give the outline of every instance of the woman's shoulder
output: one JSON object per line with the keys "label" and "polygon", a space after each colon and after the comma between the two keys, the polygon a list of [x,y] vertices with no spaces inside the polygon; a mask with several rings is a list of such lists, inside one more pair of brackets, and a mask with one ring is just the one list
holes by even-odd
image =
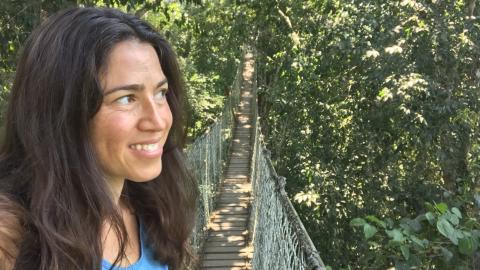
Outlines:
{"label": "woman's shoulder", "polygon": [[4,194],[0,194],[0,269],[13,269],[16,257],[18,253],[23,234],[23,221],[24,213],[21,206]]}

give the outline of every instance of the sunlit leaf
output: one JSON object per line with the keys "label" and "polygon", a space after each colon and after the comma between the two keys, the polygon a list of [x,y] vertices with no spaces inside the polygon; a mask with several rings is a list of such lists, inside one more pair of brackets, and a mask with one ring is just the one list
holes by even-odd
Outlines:
{"label": "sunlit leaf", "polygon": [[440,204],[436,204],[435,207],[441,214],[444,214],[448,209],[448,208],[447,204],[443,203],[438,203]]}

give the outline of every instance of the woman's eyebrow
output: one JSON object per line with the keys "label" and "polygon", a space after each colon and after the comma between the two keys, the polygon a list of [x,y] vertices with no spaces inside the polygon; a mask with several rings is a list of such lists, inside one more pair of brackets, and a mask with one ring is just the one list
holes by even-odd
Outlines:
{"label": "woman's eyebrow", "polygon": [[[104,96],[108,95],[114,92],[122,90],[126,90],[139,91],[144,89],[146,85],[142,84],[128,84],[126,85],[122,85],[111,88],[105,91]],[[162,86],[168,82],[166,78],[165,78],[159,82],[156,86],[156,88],[158,88]]]}

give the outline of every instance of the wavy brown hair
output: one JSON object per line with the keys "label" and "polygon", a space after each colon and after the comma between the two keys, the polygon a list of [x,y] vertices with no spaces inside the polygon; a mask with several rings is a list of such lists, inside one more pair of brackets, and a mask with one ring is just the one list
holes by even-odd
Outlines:
{"label": "wavy brown hair", "polygon": [[168,42],[147,23],[134,16],[113,9],[73,8],[62,12],[50,18],[34,31],[28,39],[20,56],[7,112],[5,127],[6,133],[0,149],[0,192],[6,194],[23,211],[14,211],[23,225],[21,244],[16,258],[15,269],[61,270],[66,269],[99,269],[101,265],[102,249],[100,237],[102,224],[106,220],[112,221],[121,243],[121,251],[115,262],[119,262],[124,255],[127,236],[125,227],[116,207],[109,195],[109,189],[99,165],[90,136],[90,122],[102,103],[102,94],[99,77],[101,71],[112,48],[120,42],[133,39],[151,44],[156,51],[163,71],[168,81],[169,90],[167,99],[173,115],[173,124],[167,139],[162,159],[163,169],[160,175],[151,181],[142,183],[126,181],[121,199],[127,201],[141,221],[156,259],[169,265],[170,269],[180,269],[188,256],[188,244],[194,221],[195,204],[198,194],[196,183],[187,171],[182,151],[185,136],[184,113],[184,90],[175,54]]}

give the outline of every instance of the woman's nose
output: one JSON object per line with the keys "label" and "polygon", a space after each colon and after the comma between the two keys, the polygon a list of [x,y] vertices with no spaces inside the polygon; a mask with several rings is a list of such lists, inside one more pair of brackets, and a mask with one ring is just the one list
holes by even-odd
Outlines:
{"label": "woman's nose", "polygon": [[166,101],[160,105],[152,99],[154,98],[145,99],[143,103],[142,101],[141,117],[139,121],[139,129],[145,131],[160,131],[165,129],[168,127],[168,123],[169,115],[166,114],[171,114],[168,104]]}

